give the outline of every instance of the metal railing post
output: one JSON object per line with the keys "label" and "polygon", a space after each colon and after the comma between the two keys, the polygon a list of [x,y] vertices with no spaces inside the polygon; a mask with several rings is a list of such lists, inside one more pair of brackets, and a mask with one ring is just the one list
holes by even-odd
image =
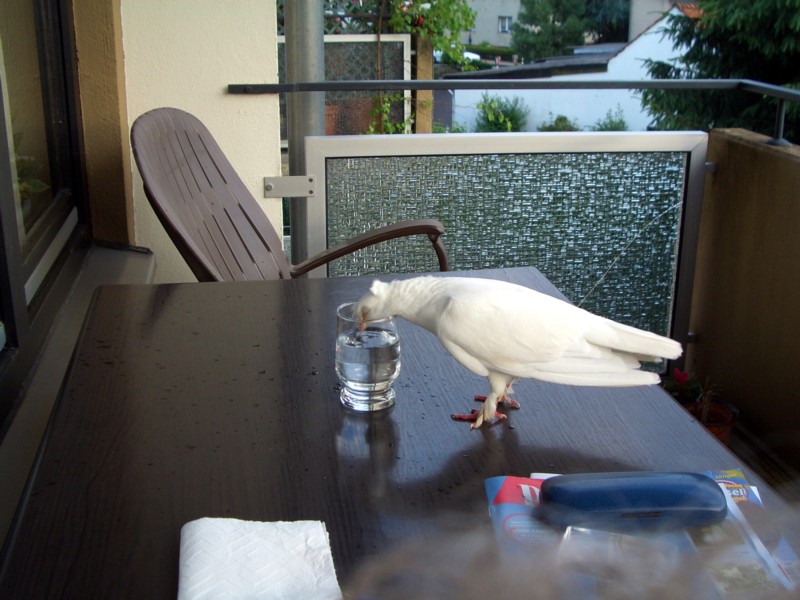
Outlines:
{"label": "metal railing post", "polygon": [[784,133],[785,118],[786,112],[785,100],[781,98],[778,98],[778,104],[776,114],[775,133],[774,137],[767,142],[768,144],[778,146],[788,146],[791,144],[783,137]]}
{"label": "metal railing post", "polygon": [[[285,6],[286,58],[286,74],[288,83],[311,82],[325,82],[324,62],[323,0],[287,0]],[[299,93],[287,94],[287,122],[289,167],[290,175],[307,175],[305,152],[305,137],[325,134],[324,91],[307,91]],[[308,255],[307,230],[307,198],[292,198],[290,206],[291,246],[291,260],[296,263],[306,259]]]}

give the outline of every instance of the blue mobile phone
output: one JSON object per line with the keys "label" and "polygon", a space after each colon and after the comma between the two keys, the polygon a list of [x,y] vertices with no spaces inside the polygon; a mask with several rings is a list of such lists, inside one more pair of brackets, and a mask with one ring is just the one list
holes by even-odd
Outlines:
{"label": "blue mobile phone", "polygon": [[662,530],[711,525],[723,521],[728,513],[725,493],[713,479],[698,473],[676,472],[617,472],[613,473],[591,473],[555,476],[542,482],[537,516],[554,527],[561,528],[576,526],[620,531],[639,530]]}

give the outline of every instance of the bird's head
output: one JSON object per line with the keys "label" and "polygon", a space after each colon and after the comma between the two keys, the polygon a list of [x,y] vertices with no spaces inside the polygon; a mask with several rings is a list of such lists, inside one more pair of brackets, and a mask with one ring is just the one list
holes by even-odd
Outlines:
{"label": "bird's head", "polygon": [[365,325],[366,321],[382,319],[391,316],[388,304],[389,295],[388,291],[389,287],[387,283],[375,280],[372,285],[369,291],[362,296],[358,302],[354,310],[354,314],[358,317],[361,330]]}

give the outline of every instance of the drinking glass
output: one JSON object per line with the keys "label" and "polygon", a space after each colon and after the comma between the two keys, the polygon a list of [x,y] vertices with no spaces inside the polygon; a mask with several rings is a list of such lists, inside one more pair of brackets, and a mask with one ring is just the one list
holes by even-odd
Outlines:
{"label": "drinking glass", "polygon": [[357,302],[349,302],[339,306],[337,310],[336,370],[341,385],[340,400],[344,406],[359,412],[370,412],[388,408],[394,404],[395,394],[392,384],[400,372],[400,341],[395,320],[391,318],[368,320],[362,323],[354,313]]}

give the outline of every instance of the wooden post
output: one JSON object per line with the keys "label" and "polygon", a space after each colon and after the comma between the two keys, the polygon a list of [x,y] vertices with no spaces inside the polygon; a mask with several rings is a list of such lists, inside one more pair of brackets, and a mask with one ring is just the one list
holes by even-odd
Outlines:
{"label": "wooden post", "polygon": [[[412,109],[415,114],[415,133],[431,133],[433,121],[433,90],[418,90],[413,93]],[[416,48],[416,67],[415,80],[433,80],[433,49],[430,39],[415,36]]]}

